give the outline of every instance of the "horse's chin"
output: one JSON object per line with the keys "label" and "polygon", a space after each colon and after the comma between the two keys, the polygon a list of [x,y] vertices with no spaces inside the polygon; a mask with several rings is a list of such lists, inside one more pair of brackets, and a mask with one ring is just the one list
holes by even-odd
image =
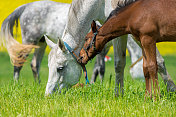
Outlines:
{"label": "horse's chin", "polygon": [[57,91],[58,84],[57,86],[56,83],[47,83],[45,94],[45,96],[49,96],[53,94],[53,93]]}
{"label": "horse's chin", "polygon": [[85,65],[89,62],[88,61],[87,59],[82,59],[81,64]]}
{"label": "horse's chin", "polygon": [[89,62],[86,61],[82,61],[82,64],[85,65]]}

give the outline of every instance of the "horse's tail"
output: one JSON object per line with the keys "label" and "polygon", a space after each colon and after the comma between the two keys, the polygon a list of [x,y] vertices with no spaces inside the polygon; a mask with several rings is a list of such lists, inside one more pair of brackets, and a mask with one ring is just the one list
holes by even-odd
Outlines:
{"label": "horse's tail", "polygon": [[14,66],[22,66],[23,64],[26,60],[27,55],[30,53],[33,48],[37,48],[39,46],[31,45],[27,45],[21,44],[17,41],[14,39],[13,34],[13,27],[16,23],[16,30],[18,27],[18,20],[21,15],[25,9],[28,4],[24,4],[26,5],[23,5],[19,7],[6,18],[3,22],[1,28],[1,34],[0,43],[1,41],[0,45],[2,45],[6,47],[10,57],[11,61]]}

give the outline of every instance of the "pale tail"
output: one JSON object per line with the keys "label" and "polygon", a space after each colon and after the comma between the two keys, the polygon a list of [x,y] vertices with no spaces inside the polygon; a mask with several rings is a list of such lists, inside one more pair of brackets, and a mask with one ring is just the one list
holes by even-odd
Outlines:
{"label": "pale tail", "polygon": [[[15,23],[18,24],[18,20],[27,5],[24,5],[19,7],[4,20],[2,25],[1,28],[1,34],[0,43],[1,41],[0,45],[2,45],[7,48],[7,50],[9,54],[11,61],[11,63],[15,66],[22,66],[23,64],[26,60],[26,58],[33,48],[38,48],[38,46],[34,45],[27,45],[21,44],[13,38],[13,27],[15,24]],[[18,28],[17,25],[16,26],[16,28]]]}

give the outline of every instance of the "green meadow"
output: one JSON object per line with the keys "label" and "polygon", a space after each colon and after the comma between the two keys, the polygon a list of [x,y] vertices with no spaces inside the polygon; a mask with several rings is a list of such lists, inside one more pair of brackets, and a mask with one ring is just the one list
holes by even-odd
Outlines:
{"label": "green meadow", "polygon": [[[5,48],[0,47],[0,117],[28,117],[26,116],[35,117],[91,117],[176,117],[176,94],[167,92],[163,81],[159,75],[160,93],[161,91],[160,99],[156,101],[150,100],[151,99],[144,100],[145,92],[145,84],[144,79],[132,79],[129,72],[129,68],[131,64],[130,58],[131,57],[127,56],[127,64],[125,69],[124,84],[124,96],[120,95],[119,97],[115,97],[114,86],[115,88],[115,71],[114,69],[113,54],[111,50],[110,55],[112,57],[112,61],[106,62],[106,69],[104,81],[105,82],[101,83],[98,77],[97,82],[93,85],[86,85],[82,88],[83,87],[72,88],[66,91],[64,91],[60,94],[56,93],[49,97],[44,97],[48,77],[47,54],[45,54],[44,58],[41,65],[40,74],[41,83],[39,84],[34,82],[32,71],[30,67],[30,62],[32,57],[32,53],[21,71],[19,83],[14,83],[13,78],[13,67],[10,62],[9,56],[6,52]],[[176,43],[161,43],[156,45],[164,57],[167,69],[176,84]],[[2,24],[3,20],[19,6],[37,0],[0,0],[0,24]],[[94,63],[93,59],[87,66],[89,80],[91,79]],[[71,3],[72,0],[55,0],[53,1]],[[79,83],[85,84],[85,80],[83,74]],[[17,40],[21,42],[21,36]],[[48,54],[49,49],[47,49]],[[20,32],[20,28],[18,32]]]}
{"label": "green meadow", "polygon": [[[47,58],[47,53],[44,57],[42,63],[40,72],[41,84],[35,83],[32,74],[30,66],[31,55],[28,60],[22,69],[19,83],[14,84],[13,77],[13,68],[9,61],[9,57],[7,53],[1,52],[0,55],[0,116],[5,117],[11,117],[16,116],[20,117],[27,116],[38,117],[45,116],[60,117],[64,116],[71,117],[115,117],[119,116],[126,117],[130,116],[139,117],[176,117],[176,94],[166,92],[166,87],[159,76],[159,81],[161,94],[160,99],[156,101],[150,100],[144,100],[145,92],[145,84],[144,80],[136,79],[132,79],[129,73],[130,59],[128,55],[127,60],[127,64],[125,69],[125,73],[124,84],[125,84],[124,91],[125,91],[124,96],[115,97],[114,89],[115,75],[113,61],[113,55],[109,55],[112,57],[112,61],[106,62],[106,71],[104,81],[103,83],[100,83],[99,77],[94,85],[88,85],[83,87],[72,88],[65,92],[60,94],[56,93],[49,97],[44,96],[47,79],[48,75]],[[176,56],[165,56],[166,66],[170,74],[176,83],[175,64]],[[88,75],[90,80],[94,64],[94,60],[87,65]],[[86,83],[83,74],[79,83]]]}

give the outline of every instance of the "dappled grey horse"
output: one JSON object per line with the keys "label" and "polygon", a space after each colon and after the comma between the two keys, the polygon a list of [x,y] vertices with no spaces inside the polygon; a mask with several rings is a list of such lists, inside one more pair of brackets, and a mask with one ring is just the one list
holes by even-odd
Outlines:
{"label": "dappled grey horse", "polygon": [[[45,41],[44,35],[46,34],[51,37],[53,42],[57,43],[58,38],[61,38],[62,35],[66,24],[68,11],[69,11],[70,4],[54,2],[52,1],[36,1],[38,2],[34,2],[23,5],[19,7],[11,14],[5,19],[2,25],[1,29],[1,33],[3,37],[0,39],[4,39],[4,45],[6,45],[9,54],[13,64],[14,64],[14,78],[17,82],[18,80],[20,71],[26,59],[32,48],[35,48],[34,54],[31,62],[31,66],[35,80],[38,80],[40,83],[39,74],[40,64],[44,54],[46,46],[47,45]],[[18,20],[19,18],[21,28],[22,40],[23,44],[19,44],[13,37],[13,26],[16,24],[14,23],[18,24]],[[38,46],[33,46],[33,45],[37,45]]]}

